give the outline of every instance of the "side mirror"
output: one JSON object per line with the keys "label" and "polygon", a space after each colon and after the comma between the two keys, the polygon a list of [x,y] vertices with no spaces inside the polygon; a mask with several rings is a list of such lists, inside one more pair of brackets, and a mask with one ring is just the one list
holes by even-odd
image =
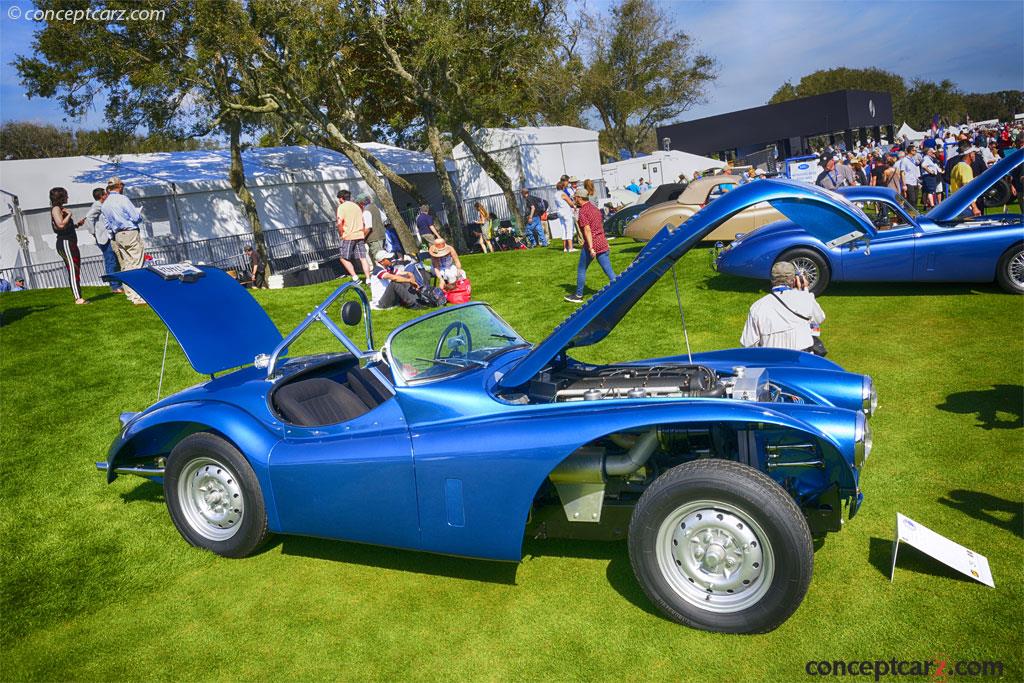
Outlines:
{"label": "side mirror", "polygon": [[357,301],[346,301],[341,307],[341,318],[344,323],[349,326],[353,326],[359,324],[362,319],[362,307]]}

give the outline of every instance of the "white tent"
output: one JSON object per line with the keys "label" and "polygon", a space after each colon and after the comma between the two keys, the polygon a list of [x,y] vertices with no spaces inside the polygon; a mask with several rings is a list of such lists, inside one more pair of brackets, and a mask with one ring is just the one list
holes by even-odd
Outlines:
{"label": "white tent", "polygon": [[902,140],[904,136],[911,141],[918,141],[922,140],[926,137],[926,133],[913,130],[905,121],[895,134],[896,140]]}
{"label": "white tent", "polygon": [[602,165],[601,172],[607,188],[623,188],[640,178],[647,180],[655,187],[664,183],[677,182],[680,175],[684,175],[689,179],[695,171],[702,171],[712,168],[723,168],[726,162],[681,151],[672,150],[670,151],[657,151],[650,154]]}
{"label": "white tent", "polygon": [[[77,157],[0,161],[0,269],[24,264],[26,260],[36,264],[58,261],[49,218],[48,189],[57,185],[67,189],[70,201],[67,207],[77,219],[83,217],[92,200],[92,188],[102,187],[110,177],[119,176],[126,185],[126,194],[143,209],[146,220],[144,231],[147,244],[157,246],[247,233],[249,229],[243,210],[228,182],[229,152],[222,150],[95,157]],[[332,221],[338,189],[349,188],[354,194],[370,190],[350,161],[339,153],[316,146],[302,147],[252,148],[243,153],[247,184],[255,199],[264,230],[271,231]],[[375,143],[363,145],[411,182],[434,205],[440,208],[440,193],[430,155]],[[78,241],[84,258],[100,254],[89,234],[81,228]],[[396,189],[392,192],[400,206],[412,200]],[[23,248],[19,245],[16,212],[25,238]]]}
{"label": "white tent", "polygon": [[[568,126],[526,127],[514,129],[480,129],[474,132],[474,139],[495,158],[509,177],[514,188],[527,187],[540,196],[547,196],[563,174],[601,181],[601,171],[597,132]],[[460,143],[453,148],[453,157],[458,176],[459,192],[466,206],[471,208],[475,201],[482,200],[492,210],[502,215],[506,208],[500,198],[501,188],[479,167],[465,143]]]}

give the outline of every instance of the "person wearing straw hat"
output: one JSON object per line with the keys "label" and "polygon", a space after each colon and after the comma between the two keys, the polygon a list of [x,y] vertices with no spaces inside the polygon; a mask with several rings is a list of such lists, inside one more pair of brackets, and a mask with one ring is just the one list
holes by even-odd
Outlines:
{"label": "person wearing straw hat", "polygon": [[445,239],[438,237],[429,248],[428,252],[431,258],[433,273],[445,284],[453,284],[465,275],[457,253],[454,248],[447,244]]}

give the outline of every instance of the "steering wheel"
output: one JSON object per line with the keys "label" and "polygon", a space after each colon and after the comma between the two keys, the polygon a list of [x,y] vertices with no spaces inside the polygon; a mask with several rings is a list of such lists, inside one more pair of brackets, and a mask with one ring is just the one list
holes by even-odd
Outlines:
{"label": "steering wheel", "polygon": [[[454,321],[447,326],[440,336],[435,349],[434,359],[440,359],[445,357],[441,352],[445,349],[446,345],[450,348],[451,352],[447,357],[466,357],[472,349],[472,341],[471,334],[467,326],[462,321]],[[448,337],[452,337],[450,341]]]}

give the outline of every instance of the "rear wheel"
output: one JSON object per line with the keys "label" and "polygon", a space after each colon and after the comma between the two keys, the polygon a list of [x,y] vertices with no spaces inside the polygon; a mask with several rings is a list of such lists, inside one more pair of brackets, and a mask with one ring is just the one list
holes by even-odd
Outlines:
{"label": "rear wheel", "polygon": [[1010,183],[1008,179],[1004,178],[998,181],[988,190],[982,196],[984,205],[993,207],[1008,204],[1011,198],[1012,193]]}
{"label": "rear wheel", "polygon": [[235,447],[220,437],[207,433],[197,433],[183,439],[170,453],[164,475],[164,491],[170,516],[177,529],[189,543],[227,557],[244,557],[256,550],[268,536],[266,512],[259,483],[250,465]]}
{"label": "rear wheel", "polygon": [[1024,293],[1024,244],[1017,244],[1006,251],[1001,257],[997,266],[997,280],[1000,286],[1008,292],[1020,294]]}
{"label": "rear wheel", "polygon": [[788,261],[793,263],[799,273],[803,273],[807,278],[811,292],[817,296],[823,293],[830,283],[831,275],[830,268],[827,260],[816,251],[806,248],[796,248],[783,253],[775,262]]}
{"label": "rear wheel", "polygon": [[798,607],[807,591],[813,570],[813,547],[810,531],[799,508],[776,482],[753,468],[730,461],[702,460],[677,466],[657,479],[639,499],[629,527],[629,551],[634,573],[650,600],[673,621],[703,630],[732,633],[769,632],[783,623]]}

